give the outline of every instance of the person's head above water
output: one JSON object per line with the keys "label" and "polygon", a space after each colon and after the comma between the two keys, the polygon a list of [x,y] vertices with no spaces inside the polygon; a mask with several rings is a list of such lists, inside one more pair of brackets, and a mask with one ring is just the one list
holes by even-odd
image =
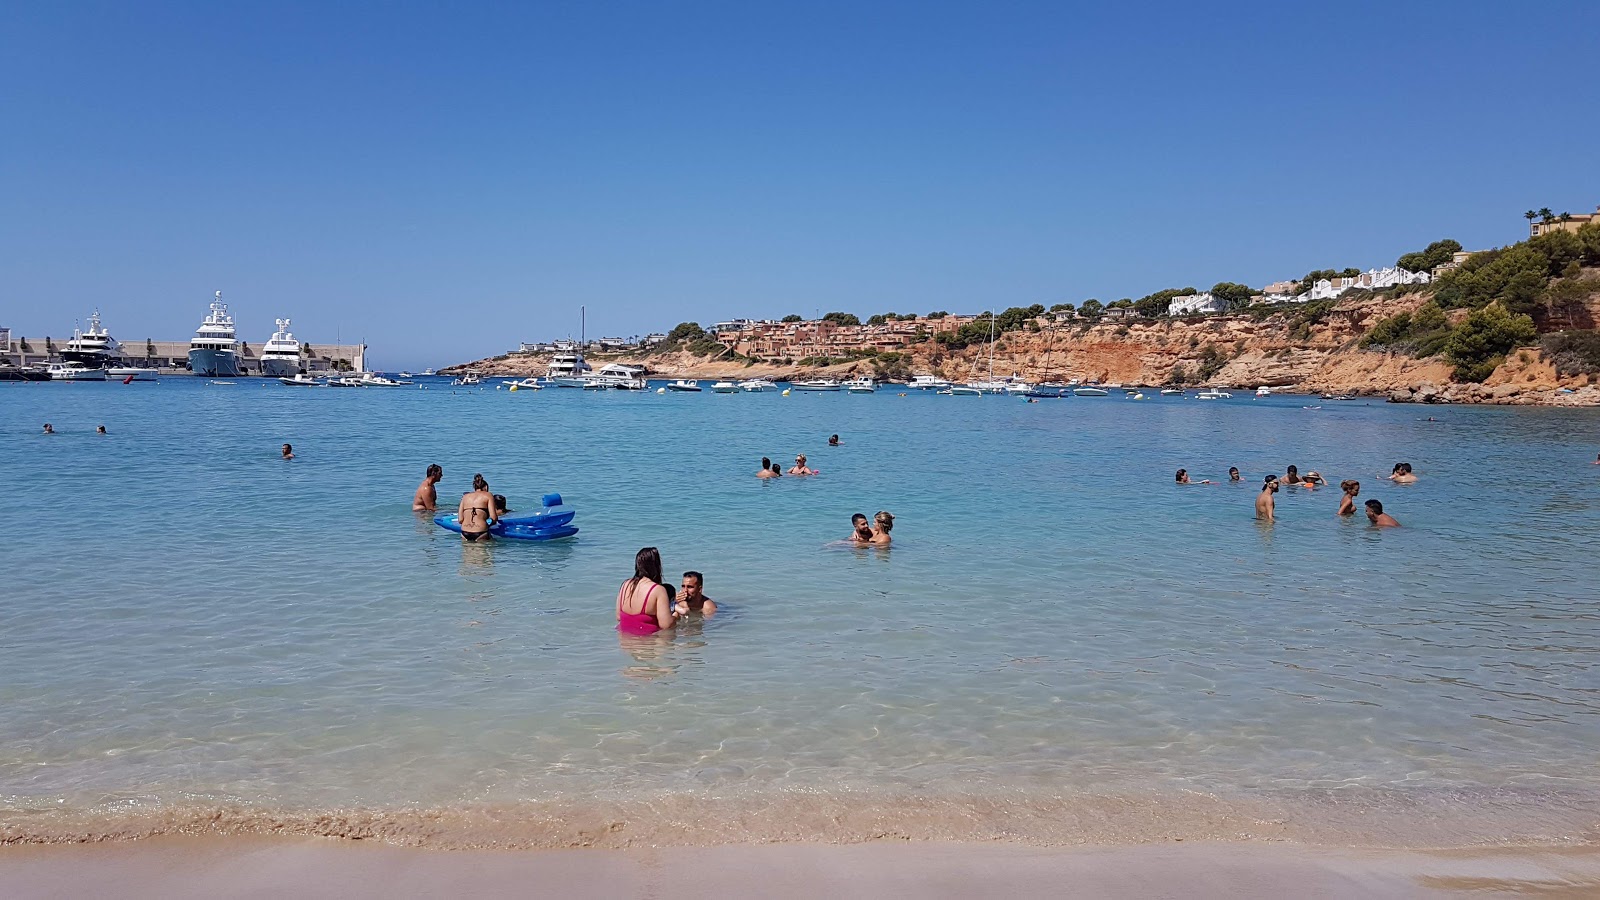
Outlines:
{"label": "person's head above water", "polygon": [[772,465],[770,458],[763,457],[761,461],[761,468],[764,470],[770,469]]}
{"label": "person's head above water", "polygon": [[43,434],[53,434],[54,432],[53,425],[50,423],[44,423],[43,428]]}
{"label": "person's head above water", "polygon": [[102,424],[97,426],[96,433],[99,434],[108,434],[106,427]]}
{"label": "person's head above water", "polygon": [[1399,474],[1404,472],[1406,467],[1405,463],[1398,462],[1394,464],[1391,474]]}
{"label": "person's head above water", "polygon": [[634,580],[647,579],[656,583],[662,583],[662,565],[659,550],[655,547],[644,547],[636,553],[635,564]]}
{"label": "person's head above water", "polygon": [[430,464],[427,468],[425,474],[426,478],[432,481],[437,482],[443,478],[443,471],[441,466],[437,464]]}
{"label": "person's head above water", "polygon": [[1238,481],[1242,480],[1239,469],[1236,467],[1230,467],[1228,471],[1229,475],[1231,481]]}
{"label": "person's head above water", "polygon": [[1175,474],[1175,480],[1180,483],[1183,482],[1187,474],[1186,469],[1179,468]]}
{"label": "person's head above water", "polygon": [[505,495],[501,494],[493,494],[493,500],[495,509],[497,516],[510,511],[507,505],[507,501]]}
{"label": "person's head above water", "polygon": [[487,491],[489,486],[487,482],[481,474],[474,474],[473,487],[475,491]]}
{"label": "person's head above water", "polygon": [[1359,494],[1360,486],[1359,482],[1355,480],[1345,480],[1341,482],[1340,486],[1343,491],[1353,497]]}
{"label": "person's head above water", "polygon": [[1263,483],[1263,492],[1269,492],[1276,493],[1280,488],[1280,482],[1275,478],[1270,478]]}
{"label": "person's head above water", "polygon": [[286,443],[282,445],[281,454],[285,459],[293,457],[293,449],[291,444]]}
{"label": "person's head above water", "polygon": [[874,518],[875,523],[886,533],[892,531],[894,520],[894,516],[886,511],[879,511]]}
{"label": "person's head above water", "polygon": [[1286,473],[1289,475],[1297,475],[1298,471],[1297,466],[1292,464],[1287,466]]}
{"label": "person's head above water", "polygon": [[683,573],[682,580],[682,593],[686,595],[686,599],[693,599],[702,593],[704,581],[703,576],[700,572],[691,570]]}
{"label": "person's head above water", "polygon": [[840,442],[839,434],[834,434],[830,436],[830,437],[828,442],[830,446],[838,446]]}
{"label": "person's head above water", "polygon": [[782,468],[780,464],[776,463],[772,463],[770,468],[773,473],[778,475],[782,475]]}
{"label": "person's head above water", "polygon": [[797,466],[805,466],[807,458],[804,454],[800,454],[796,456],[795,461]]}
{"label": "person's head above water", "polygon": [[852,527],[857,538],[870,538],[871,534],[871,530],[868,518],[863,513],[856,513],[851,517]]}

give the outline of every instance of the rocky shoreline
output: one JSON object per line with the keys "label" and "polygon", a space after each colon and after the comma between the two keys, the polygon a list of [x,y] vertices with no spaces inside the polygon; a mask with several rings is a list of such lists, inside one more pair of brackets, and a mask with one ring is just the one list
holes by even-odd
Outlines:
{"label": "rocky shoreline", "polygon": [[[1169,384],[1177,372],[1189,387],[1271,388],[1311,394],[1357,395],[1397,402],[1564,406],[1600,406],[1600,376],[1562,376],[1537,347],[1514,352],[1481,384],[1454,383],[1451,366],[1438,358],[1418,359],[1402,354],[1360,348],[1360,339],[1382,318],[1419,307],[1428,297],[1411,293],[1396,297],[1369,296],[1344,300],[1313,322],[1292,306],[1265,318],[1242,315],[1089,323],[1040,321],[1036,328],[1005,333],[994,346],[994,373],[1019,375],[1032,382],[1078,379],[1151,386]],[[889,357],[867,357],[820,366],[692,354],[684,351],[590,355],[594,367],[613,362],[642,366],[657,378],[714,379],[849,377],[861,374],[905,378],[911,373],[929,373],[962,383],[988,375],[989,349],[985,343],[953,350],[930,341]],[[525,377],[545,374],[548,355],[513,353],[450,367],[447,372],[473,371],[488,377]]]}

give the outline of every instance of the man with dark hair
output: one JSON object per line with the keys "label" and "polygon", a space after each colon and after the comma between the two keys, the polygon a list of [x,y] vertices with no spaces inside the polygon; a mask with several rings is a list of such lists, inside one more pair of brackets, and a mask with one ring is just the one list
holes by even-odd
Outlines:
{"label": "man with dark hair", "polygon": [[1269,523],[1275,521],[1275,500],[1274,495],[1279,491],[1279,482],[1276,476],[1267,476],[1263,484],[1262,488],[1255,505],[1256,519]]}
{"label": "man with dark hair", "polygon": [[442,468],[437,464],[430,464],[426,470],[425,478],[414,493],[413,511],[435,511],[437,502],[436,485],[442,479],[443,473]]}
{"label": "man with dark hair", "polygon": [[770,458],[763,457],[761,461],[761,468],[756,477],[763,479],[768,479],[781,476],[781,471],[775,471]]}
{"label": "man with dark hair", "polygon": [[707,616],[713,615],[717,607],[715,601],[703,594],[703,575],[696,571],[688,571],[683,574],[681,589],[678,593],[678,598],[686,603],[690,612],[700,612]]}
{"label": "man with dark hair", "polygon": [[1391,516],[1384,512],[1381,502],[1374,498],[1365,502],[1366,513],[1371,524],[1377,527],[1397,527],[1401,524]]}

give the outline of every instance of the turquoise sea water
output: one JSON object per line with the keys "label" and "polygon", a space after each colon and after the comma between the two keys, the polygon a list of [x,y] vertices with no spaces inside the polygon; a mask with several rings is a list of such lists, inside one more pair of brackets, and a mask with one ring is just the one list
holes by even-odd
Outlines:
{"label": "turquoise sea water", "polygon": [[[962,796],[1071,807],[1075,797],[1136,796],[1167,809],[1196,798],[1389,804],[1500,801],[1528,812],[1600,798],[1600,578],[1600,412],[1334,403],[1291,397],[1221,401],[905,396],[652,394],[431,389],[301,390],[249,379],[227,387],[177,377],[158,384],[0,384],[0,442],[11,487],[1,502],[15,528],[0,547],[0,822],[23,836],[137,813],[232,808],[303,817],[329,810],[470,810],[555,802],[659,805],[680,797],[809,798],[832,808]],[[579,537],[565,543],[468,545],[408,510],[411,494],[429,462],[444,466],[447,505],[481,473],[519,509],[555,489],[578,509]],[[614,630],[613,599],[638,547],[659,545],[670,575],[699,568],[723,612],[676,635],[623,639]],[[1405,525],[1385,532],[1334,517],[1339,489],[1281,492],[1277,525],[1252,521],[1256,485],[1291,462],[1333,481],[1355,477]],[[896,514],[893,550],[842,548],[853,511]],[[790,465],[798,451],[823,475],[764,483],[752,477],[763,454]],[[1230,464],[1243,470],[1244,484],[1177,487],[1172,471],[1223,480]],[[1421,482],[1397,487],[1380,478],[1398,460],[1413,462]]]}

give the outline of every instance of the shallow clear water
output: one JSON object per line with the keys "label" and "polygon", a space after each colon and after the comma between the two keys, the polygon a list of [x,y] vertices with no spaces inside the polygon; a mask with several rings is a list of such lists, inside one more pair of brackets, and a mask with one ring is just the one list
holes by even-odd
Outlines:
{"label": "shallow clear water", "polygon": [[[1332,790],[1600,795],[1600,578],[1599,414],[1593,411],[1323,403],[1290,397],[1220,401],[1084,398],[1034,403],[999,397],[653,394],[428,389],[299,390],[251,380],[224,387],[171,378],[159,384],[0,384],[0,442],[10,480],[0,633],[0,819],[206,802],[305,812],[333,808],[457,807],[604,796],[994,792],[1023,797],[1093,792],[1290,796]],[[409,511],[410,494],[430,461],[445,467],[441,499],[451,504],[478,471],[522,509],[554,489],[578,509],[579,537],[565,543],[468,545]],[[670,575],[699,568],[723,612],[676,635],[623,639],[614,630],[615,591],[640,546],[659,545]],[[1291,462],[1337,481],[1355,477],[1405,525],[1385,532],[1334,517],[1338,488],[1280,493],[1277,525],[1252,521],[1255,484]],[[896,514],[892,551],[841,548],[851,512]],[[752,477],[761,455],[788,462],[804,451],[821,477],[762,482]],[[1244,471],[1244,484],[1176,487],[1171,472],[1224,480],[1229,464]],[[1421,482],[1398,487],[1380,479],[1397,459],[1414,462]],[[281,442],[294,442],[297,460],[276,459]]]}

